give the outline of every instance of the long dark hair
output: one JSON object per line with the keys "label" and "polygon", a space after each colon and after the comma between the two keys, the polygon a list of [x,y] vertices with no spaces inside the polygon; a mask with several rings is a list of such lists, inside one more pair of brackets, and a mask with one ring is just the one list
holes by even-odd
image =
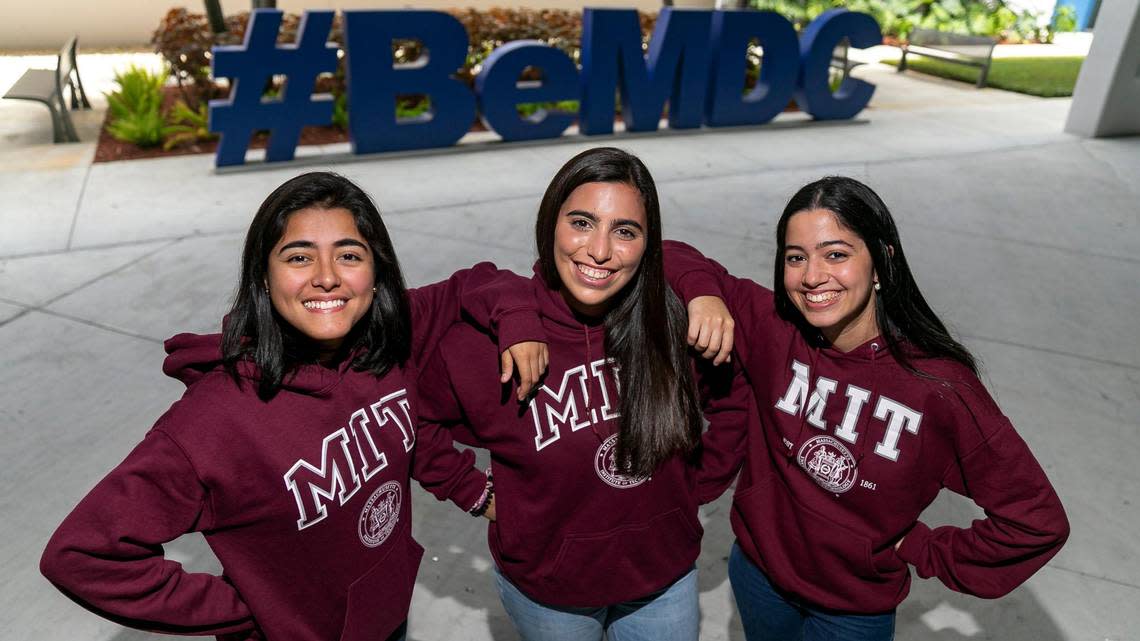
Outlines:
{"label": "long dark hair", "polygon": [[781,316],[796,323],[811,336],[817,336],[819,332],[810,326],[793,304],[783,284],[787,226],[790,218],[800,212],[816,209],[828,210],[835,215],[839,224],[859,236],[868,248],[881,288],[875,294],[875,312],[879,332],[894,358],[909,372],[926,376],[913,363],[907,349],[901,346],[904,340],[925,356],[951,359],[964,365],[977,374],[976,360],[965,347],[953,338],[922,295],[908,265],[894,219],[880,197],[868,186],[849,177],[831,176],[818,180],[803,187],[789,201],[777,225],[777,246],[773,287],[777,309]]}
{"label": "long dark hair", "polygon": [[663,269],[660,209],[655,184],[647,168],[637,157],[617,148],[594,148],[576,155],[557,172],[543,196],[536,223],[536,238],[541,275],[550,287],[558,289],[562,286],[554,258],[554,240],[560,209],[572,192],[584,183],[625,183],[639,191],[646,215],[646,248],[635,276],[618,295],[605,317],[605,348],[620,388],[620,427],[616,452],[618,467],[623,473],[641,476],[651,475],[662,462],[679,451],[690,453],[699,442],[702,425],[686,344],[686,311],[666,282]]}
{"label": "long dark hair", "polygon": [[240,385],[237,363],[244,359],[252,362],[260,371],[258,394],[263,399],[273,398],[281,386],[284,375],[299,364],[316,361],[316,347],[279,316],[273,307],[266,286],[270,253],[283,234],[290,214],[307,208],[344,209],[350,212],[358,231],[368,244],[374,259],[374,285],[376,290],[369,313],[360,320],[342,344],[339,354],[355,354],[351,367],[383,376],[393,365],[403,362],[409,357],[411,331],[410,310],[403,278],[391,241],[377,208],[369,196],[350,180],[331,172],[311,172],[290,179],[273,191],[261,205],[248,230],[243,253],[240,282],[223,331],[222,351],[224,365]]}

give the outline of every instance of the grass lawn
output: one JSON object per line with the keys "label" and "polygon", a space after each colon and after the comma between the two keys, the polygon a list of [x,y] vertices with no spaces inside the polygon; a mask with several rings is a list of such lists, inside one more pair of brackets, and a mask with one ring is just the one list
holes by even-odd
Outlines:
{"label": "grass lawn", "polygon": [[[986,86],[1044,97],[1071,96],[1084,57],[1014,57],[1010,58],[995,58],[992,62]],[[907,66],[910,70],[975,84],[981,69],[913,54],[908,54]],[[883,60],[885,64],[898,65],[898,60]]]}

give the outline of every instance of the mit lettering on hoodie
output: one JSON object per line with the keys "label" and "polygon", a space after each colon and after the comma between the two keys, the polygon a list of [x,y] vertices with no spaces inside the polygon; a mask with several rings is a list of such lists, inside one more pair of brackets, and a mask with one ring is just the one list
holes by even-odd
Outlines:
{"label": "mit lettering on hoodie", "polygon": [[[1025,581],[1060,550],[1070,529],[1058,496],[1035,458],[973,372],[957,362],[907,353],[914,365],[929,376],[919,377],[901,367],[877,337],[847,353],[809,343],[795,325],[778,317],[771,290],[731,274],[684,243],[666,242],[665,260],[668,279],[686,300],[705,294],[723,297],[736,321],[735,351],[750,379],[764,430],[749,435],[746,459],[735,494],[731,522],[742,550],[779,588],[814,605],[841,612],[878,613],[893,610],[909,592],[911,565],[922,578],[936,577],[953,590],[987,598],[1001,597]],[[972,499],[987,515],[967,527],[930,527],[917,519],[943,487]]]}
{"label": "mit lettering on hoodie", "polygon": [[[221,367],[220,336],[181,334],[167,341],[165,372],[187,384],[186,394],[161,417],[139,445],[84,498],[53,535],[41,560],[41,570],[54,584],[85,607],[122,624],[155,631],[182,634],[237,634],[239,638],[310,641],[384,639],[405,620],[422,549],[411,536],[410,477],[441,499],[450,499],[466,509],[478,498],[485,476],[473,467],[474,455],[417,435],[418,404],[410,362],[380,377],[351,369],[349,357],[335,366],[303,365],[286,375],[281,391],[268,402],[257,398],[258,368],[247,362],[240,363],[241,386]],[[435,347],[444,329],[460,317],[460,301],[471,318],[502,329],[512,343],[521,339],[544,340],[531,299],[506,284],[492,265],[481,264],[442,283],[412,291],[413,361]],[[189,572],[163,556],[162,544],[192,530],[201,532],[223,566],[223,576]]]}
{"label": "mit lettering on hoodie", "polygon": [[[650,478],[628,477],[615,470],[614,452],[620,420],[619,390],[606,368],[604,324],[583,324],[571,311],[559,292],[551,290],[537,274],[529,281],[520,277],[522,287],[533,288],[549,347],[550,362],[543,384],[524,405],[516,402],[512,390],[494,380],[498,350],[486,334],[464,323],[451,328],[420,374],[422,435],[431,432],[491,451],[497,519],[489,524],[489,548],[500,571],[531,598],[552,606],[598,607],[643,597],[665,587],[691,569],[699,553],[703,530],[697,518],[697,504],[714,500],[731,484],[737,473],[747,425],[726,425],[757,420],[750,392],[742,376],[733,376],[732,367],[713,368],[703,363],[700,379],[705,415],[711,425],[704,435],[699,462],[678,454],[664,462]],[[483,489],[468,478],[472,491]]]}

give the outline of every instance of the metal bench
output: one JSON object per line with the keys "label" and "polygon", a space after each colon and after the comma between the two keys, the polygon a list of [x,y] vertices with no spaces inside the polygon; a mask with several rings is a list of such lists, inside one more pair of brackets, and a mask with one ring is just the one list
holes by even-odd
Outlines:
{"label": "metal bench", "polygon": [[898,73],[906,70],[908,52],[960,64],[977,67],[981,69],[976,86],[980,88],[985,87],[992,60],[993,49],[998,39],[991,37],[959,34],[926,29],[915,29],[910,33],[908,41],[902,45],[902,56],[898,66]]}
{"label": "metal bench", "polygon": [[74,36],[63,46],[58,55],[56,69],[28,69],[5,94],[3,98],[30,100],[41,102],[47,105],[51,113],[53,128],[53,142],[78,142],[79,139],[68,112],[68,105],[64,98],[64,87],[70,90],[70,109],[91,108],[80,79],[76,60],[77,36]]}

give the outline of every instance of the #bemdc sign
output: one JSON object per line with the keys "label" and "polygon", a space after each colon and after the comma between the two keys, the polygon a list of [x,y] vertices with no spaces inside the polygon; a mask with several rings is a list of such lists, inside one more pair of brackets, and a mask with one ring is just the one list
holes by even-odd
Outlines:
{"label": "#bemdc sign", "polygon": [[[613,132],[616,95],[620,95],[623,120],[628,131],[655,131],[667,103],[670,129],[763,124],[778,115],[793,97],[800,108],[817,120],[852,118],[868,104],[875,86],[848,76],[834,93],[829,86],[829,69],[835,47],[845,38],[857,49],[881,43],[879,25],[868,15],[837,8],[820,15],[798,36],[790,22],[776,13],[761,11],[676,10],[666,6],[660,14],[645,53],[635,9],[584,9],[579,68],[564,52],[534,40],[505,43],[486,58],[472,90],[453,76],[466,60],[469,39],[461,23],[448,13],[413,10],[352,10],[344,12],[349,132],[354,154],[453,146],[468,130],[477,113],[505,142],[559,137],[577,118],[582,135],[601,135]],[[276,10],[254,10],[242,45],[213,47],[213,76],[231,78],[230,97],[210,102],[209,129],[221,135],[216,157],[216,166],[243,164],[252,132],[270,130],[266,161],[292,160],[302,126],[331,124],[333,108],[332,94],[313,95],[310,88],[319,74],[337,71],[337,47],[327,42],[333,11],[305,11],[295,45],[276,45],[282,14]],[[398,95],[429,95],[432,109],[422,118],[398,119],[395,111]],[[763,46],[764,58],[756,86],[745,94],[745,50],[754,38]],[[540,111],[528,117],[518,115],[516,104],[579,100],[578,114]],[[412,65],[396,65],[392,49],[393,40],[418,40],[426,53]],[[262,97],[267,77],[285,75],[288,83],[276,100]],[[521,83],[519,77],[527,67],[539,70],[541,81]]]}

